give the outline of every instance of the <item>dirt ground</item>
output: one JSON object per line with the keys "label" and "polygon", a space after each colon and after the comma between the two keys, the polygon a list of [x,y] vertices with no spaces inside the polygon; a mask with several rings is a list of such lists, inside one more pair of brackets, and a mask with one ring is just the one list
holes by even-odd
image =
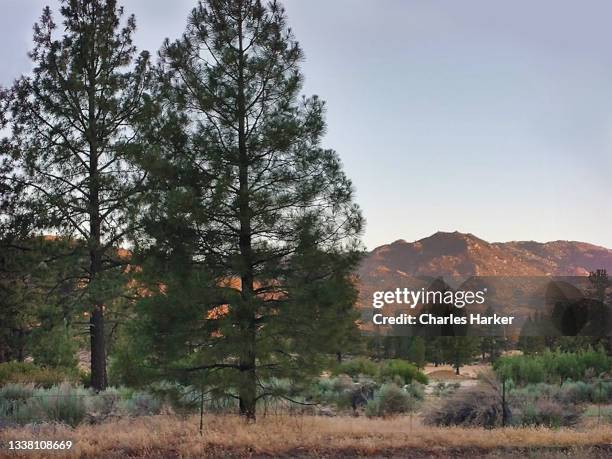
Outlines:
{"label": "dirt ground", "polygon": [[435,366],[432,364],[427,364],[423,371],[430,379],[437,380],[451,381],[458,380],[476,379],[480,373],[486,373],[492,370],[490,365],[486,364],[479,364],[467,365],[460,368],[460,374],[456,375],[455,369],[449,365],[441,365]]}

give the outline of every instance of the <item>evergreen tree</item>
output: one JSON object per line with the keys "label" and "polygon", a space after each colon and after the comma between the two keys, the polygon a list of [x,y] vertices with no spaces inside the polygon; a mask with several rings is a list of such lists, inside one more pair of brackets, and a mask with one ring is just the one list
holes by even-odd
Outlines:
{"label": "evergreen tree", "polygon": [[481,338],[481,348],[482,356],[483,360],[488,358],[491,363],[501,356],[506,347],[506,339],[502,337],[496,336],[486,336]]}
{"label": "evergreen tree", "polygon": [[480,338],[469,336],[446,336],[440,338],[443,349],[444,360],[452,365],[455,370],[457,375],[459,375],[461,367],[472,362],[475,356],[477,356],[480,348]]}
{"label": "evergreen tree", "polygon": [[410,346],[408,352],[407,359],[414,363],[418,368],[423,368],[425,365],[425,342],[423,338],[419,336],[412,338]]}
{"label": "evergreen tree", "polygon": [[38,229],[85,241],[88,256],[85,264],[81,265],[80,281],[86,286],[83,300],[88,306],[90,317],[91,367],[91,381],[94,388],[101,390],[106,387],[106,343],[104,317],[105,307],[115,294],[116,277],[125,261],[117,257],[117,248],[129,232],[127,216],[144,177],[131,159],[138,151],[132,124],[143,111],[143,96],[148,80],[148,53],[138,55],[132,41],[136,21],[132,16],[123,21],[124,11],[112,0],[63,0],[61,4],[62,32],[61,37],[49,7],[45,8],[41,18],[34,28],[34,48],[30,55],[34,65],[33,75],[19,78],[12,89],[3,93],[3,125],[11,129],[11,136],[3,141],[3,150],[18,160],[9,181],[24,188],[28,198],[29,216],[36,216]]}
{"label": "evergreen tree", "polygon": [[161,74],[156,118],[141,127],[151,141],[151,157],[146,160],[152,176],[140,249],[161,261],[159,283],[165,276],[163,293],[140,303],[139,326],[133,336],[150,337],[147,360],[184,376],[203,370],[208,382],[233,391],[239,402],[241,415],[254,420],[256,400],[269,394],[264,382],[273,375],[295,378],[320,371],[319,360],[324,354],[335,356],[342,341],[340,335],[355,327],[352,309],[355,293],[351,273],[356,264],[362,218],[353,200],[352,185],[343,172],[337,154],[320,146],[325,129],[324,104],[318,97],[299,98],[302,80],[298,65],[304,55],[286,24],[285,12],[276,1],[266,5],[256,0],[209,0],[200,3],[191,13],[185,35],[173,44],[167,41],[161,52]]}
{"label": "evergreen tree", "polygon": [[436,368],[438,366],[444,362],[443,343],[443,337],[431,337],[429,336],[425,338],[425,349],[426,361],[433,363]]}
{"label": "evergreen tree", "polygon": [[[502,325],[490,324],[480,328],[484,334],[481,340],[481,346],[482,358],[484,361],[488,354],[488,357],[491,362],[495,361],[501,354],[505,348],[506,344],[506,339],[504,338],[505,332]],[[490,304],[485,311],[484,315],[490,317],[494,315],[495,311]]]}
{"label": "evergreen tree", "polygon": [[546,343],[546,336],[542,335],[540,325],[541,321],[536,311],[533,320],[530,315],[522,326],[517,346],[524,354],[536,354],[545,350],[547,346]]}
{"label": "evergreen tree", "polygon": [[15,240],[7,239],[0,241],[2,248],[0,259],[0,362],[12,360],[23,361],[26,356],[32,356],[35,363],[53,366],[71,367],[76,368],[76,348],[77,342],[74,338],[72,325],[77,318],[73,299],[77,294],[77,283],[68,279],[75,279],[75,269],[71,261],[64,260],[63,254],[69,249],[68,245],[74,246],[73,241],[63,241],[55,238],[29,237]]}
{"label": "evergreen tree", "polygon": [[598,269],[595,271],[589,273],[589,280],[594,290],[595,296],[596,299],[602,302],[606,302],[606,291],[612,284],[609,279],[606,269]]}

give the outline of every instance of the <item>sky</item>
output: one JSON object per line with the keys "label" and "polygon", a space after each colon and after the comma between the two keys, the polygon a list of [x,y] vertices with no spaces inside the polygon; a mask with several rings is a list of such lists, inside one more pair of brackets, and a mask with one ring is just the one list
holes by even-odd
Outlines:
{"label": "sky", "polygon": [[[337,150],[356,189],[356,198],[367,221],[363,242],[370,249],[401,238],[412,242],[438,231],[468,231],[488,241],[531,240],[579,240],[612,248],[612,32],[612,2],[605,0],[566,1],[556,0],[497,2],[482,0],[284,0],[290,24],[306,55],[302,68],[305,76],[304,95],[316,94],[327,101],[327,132],[323,146]],[[57,0],[0,0],[0,85],[10,85],[15,77],[31,69],[26,53],[31,47],[32,26],[46,4],[57,6]],[[135,40],[140,49],[158,50],[164,38],[180,36],[195,0],[123,0],[127,12],[136,14],[138,29]]]}

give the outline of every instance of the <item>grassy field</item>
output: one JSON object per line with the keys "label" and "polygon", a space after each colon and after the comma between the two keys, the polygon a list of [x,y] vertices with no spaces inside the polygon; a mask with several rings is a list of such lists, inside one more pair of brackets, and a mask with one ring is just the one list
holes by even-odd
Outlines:
{"label": "grassy field", "polygon": [[[161,415],[92,425],[82,425],[74,429],[58,425],[29,426],[0,431],[1,457],[41,458],[46,457],[103,457],[118,458],[131,457],[154,458],[211,457],[309,457],[388,456],[425,457],[610,457],[612,453],[612,425],[586,426],[579,429],[509,428],[491,430],[456,428],[434,428],[421,425],[418,419],[405,416],[391,419],[375,419],[347,417],[275,416],[261,417],[256,424],[246,424],[236,416],[205,416],[203,437],[199,435],[199,417],[182,418]],[[68,452],[16,452],[6,450],[8,440],[72,440],[75,446]]]}

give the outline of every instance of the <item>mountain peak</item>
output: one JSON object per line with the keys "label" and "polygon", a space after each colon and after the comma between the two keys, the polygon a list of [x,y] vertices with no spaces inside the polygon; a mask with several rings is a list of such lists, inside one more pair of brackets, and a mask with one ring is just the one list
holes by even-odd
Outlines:
{"label": "mountain peak", "polygon": [[456,230],[452,232],[438,231],[432,235],[422,239],[419,241],[430,240],[467,240],[480,241],[485,242],[471,233],[464,233]]}

